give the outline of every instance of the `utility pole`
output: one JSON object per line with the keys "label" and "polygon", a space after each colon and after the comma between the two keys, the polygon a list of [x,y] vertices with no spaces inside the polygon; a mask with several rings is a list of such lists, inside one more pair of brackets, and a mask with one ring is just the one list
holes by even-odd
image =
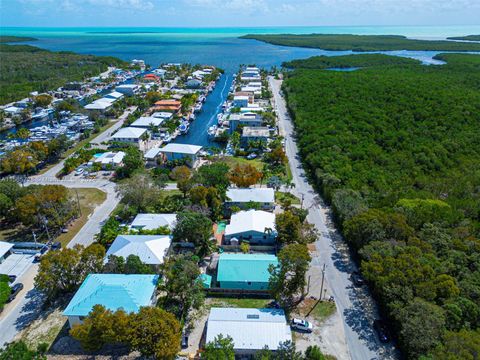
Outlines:
{"label": "utility pole", "polygon": [[82,214],[79,198],[78,190],[76,187],[75,189],[77,201],[78,210],[80,215],[81,217],[82,215]]}
{"label": "utility pole", "polygon": [[320,301],[321,301],[323,297],[323,293],[324,281],[326,265],[324,264],[323,263],[322,274],[321,286],[320,293]]}
{"label": "utility pole", "polygon": [[303,209],[304,197],[304,193],[301,193],[301,209]]}

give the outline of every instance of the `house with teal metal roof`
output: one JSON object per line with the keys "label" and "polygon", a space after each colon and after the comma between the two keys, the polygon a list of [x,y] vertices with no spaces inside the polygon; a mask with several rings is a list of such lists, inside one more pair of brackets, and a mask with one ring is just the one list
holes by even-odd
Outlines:
{"label": "house with teal metal roof", "polygon": [[233,254],[223,253],[219,257],[217,272],[217,281],[220,288],[227,289],[252,290],[267,290],[271,273],[268,270],[271,265],[278,266],[278,259],[275,255],[265,254]]}
{"label": "house with teal metal roof", "polygon": [[83,318],[87,316],[95,305],[101,305],[110,310],[115,311],[121,309],[128,313],[133,312],[138,312],[140,307],[153,305],[155,301],[155,290],[157,286],[159,275],[115,274],[89,274],[84,281],[62,314],[68,317],[70,328],[75,324],[82,323]]}

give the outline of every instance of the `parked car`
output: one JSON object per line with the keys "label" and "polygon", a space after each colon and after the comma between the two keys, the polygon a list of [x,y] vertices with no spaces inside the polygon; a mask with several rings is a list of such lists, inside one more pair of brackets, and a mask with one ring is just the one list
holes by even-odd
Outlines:
{"label": "parked car", "polygon": [[55,242],[51,245],[51,249],[53,250],[57,250],[61,249],[61,242]]}
{"label": "parked car", "polygon": [[365,285],[365,281],[363,277],[359,271],[354,271],[351,276],[351,278],[355,286],[360,287],[364,285]]}
{"label": "parked car", "polygon": [[188,348],[188,341],[189,339],[187,334],[183,333],[181,339],[181,348],[184,349]]}
{"label": "parked car", "polygon": [[7,300],[7,304],[8,303],[14,300],[17,295],[23,288],[24,287],[22,283],[17,283],[11,287],[11,293]]}
{"label": "parked car", "polygon": [[33,260],[34,263],[39,263],[41,260],[42,256],[41,254],[37,254],[37,256],[36,254]]}
{"label": "parked car", "polygon": [[83,167],[80,167],[75,170],[75,175],[78,176],[82,174],[85,170]]}
{"label": "parked car", "polygon": [[388,343],[391,339],[388,328],[386,324],[383,320],[377,319],[373,322],[373,327],[376,332],[379,339],[382,343]]}
{"label": "parked car", "polygon": [[305,320],[296,318],[293,318],[290,325],[291,325],[291,328],[298,331],[310,333],[313,331],[313,324]]}

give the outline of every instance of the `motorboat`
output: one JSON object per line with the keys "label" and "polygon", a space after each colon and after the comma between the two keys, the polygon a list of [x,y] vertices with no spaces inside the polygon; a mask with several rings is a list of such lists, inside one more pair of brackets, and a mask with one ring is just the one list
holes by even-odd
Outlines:
{"label": "motorboat", "polygon": [[210,126],[207,131],[207,134],[210,139],[214,138],[216,135],[216,134],[218,127],[215,125],[211,126]]}

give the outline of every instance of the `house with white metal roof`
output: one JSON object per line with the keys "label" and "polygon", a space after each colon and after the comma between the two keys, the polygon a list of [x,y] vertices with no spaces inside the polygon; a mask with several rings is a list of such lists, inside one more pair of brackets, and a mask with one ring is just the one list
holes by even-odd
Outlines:
{"label": "house with white metal roof", "polygon": [[173,213],[155,214],[157,213],[142,213],[137,215],[131,224],[129,229],[138,230],[153,230],[157,229],[161,227],[168,227],[171,231],[175,227],[177,214]]}
{"label": "house with white metal roof", "polygon": [[233,339],[235,355],[240,356],[252,356],[259,351],[266,347],[272,351],[276,351],[279,347],[281,343],[292,340],[291,330],[287,322],[285,314],[282,309],[265,309],[243,308],[217,308],[213,307],[210,312],[207,323],[206,336],[206,343],[213,342],[221,333],[224,337],[229,336]]}
{"label": "house with white metal roof", "polygon": [[100,163],[102,167],[102,169],[105,169],[111,167],[113,168],[122,165],[123,159],[125,157],[126,153],[122,151],[118,151],[120,152],[107,152],[103,153],[98,156],[94,156],[91,161],[91,164],[96,163]]}
{"label": "house with white metal roof", "polygon": [[93,102],[84,106],[86,110],[103,112],[109,109],[113,104],[113,99],[108,99],[103,98],[96,100]]}
{"label": "house with white metal roof", "polygon": [[163,263],[164,259],[168,252],[171,244],[171,237],[168,235],[118,235],[107,251],[105,259],[106,263],[110,255],[120,256],[126,258],[130,255],[137,255],[143,263],[153,265],[159,265]]}
{"label": "house with white metal roof", "polygon": [[241,141],[241,145],[245,147],[246,146],[252,141],[263,141],[265,144],[270,136],[270,131],[268,127],[262,127],[264,126],[256,127],[245,126],[242,130]]}
{"label": "house with white metal roof", "polygon": [[240,208],[245,208],[246,205],[251,202],[260,203],[262,210],[273,210],[275,206],[275,201],[274,190],[271,188],[229,188],[226,193],[227,199],[225,202],[226,207],[230,209],[233,205]]}
{"label": "house with white metal roof", "polygon": [[188,165],[193,166],[195,165],[199,153],[202,149],[202,146],[188,144],[170,143],[164,147],[160,149],[160,153],[162,153],[167,161],[171,161],[180,160],[186,159]]}
{"label": "house with white metal roof", "polygon": [[232,214],[230,222],[225,228],[224,239],[227,244],[229,244],[231,239],[243,240],[247,241],[251,244],[267,244],[269,245],[275,242],[277,234],[275,230],[275,214],[269,212],[251,209],[253,210],[242,211]]}
{"label": "house with white metal roof", "polygon": [[148,129],[152,126],[159,127],[165,120],[165,119],[157,117],[150,116],[148,117],[141,117],[134,121],[130,126],[133,127]]}
{"label": "house with white metal roof", "polygon": [[0,241],[0,262],[1,264],[10,253],[14,245],[13,244],[8,242]]}
{"label": "house with white metal roof", "polygon": [[120,99],[124,97],[124,94],[120,92],[116,91],[114,91],[104,96],[104,98],[111,99],[115,100],[115,101]]}
{"label": "house with white metal roof", "polygon": [[139,143],[142,137],[147,131],[146,129],[134,127],[124,127],[126,128],[122,128],[111,137],[111,141],[123,142],[132,144],[139,147]]}
{"label": "house with white metal roof", "polygon": [[263,119],[261,115],[257,113],[253,112],[248,112],[244,113],[231,114],[229,117],[229,131],[231,134],[236,130],[239,125],[250,127],[261,127],[263,124]]}
{"label": "house with white metal roof", "polygon": [[132,312],[137,313],[142,306],[152,306],[155,302],[155,292],[159,277],[158,275],[116,274],[89,274],[84,281],[62,314],[68,317],[70,327],[76,324],[81,324],[84,318],[88,315],[95,305],[102,305],[107,309],[113,311],[121,309],[128,313]]}
{"label": "house with white metal roof", "polygon": [[141,89],[140,85],[134,84],[123,84],[121,85],[120,85],[115,88],[116,92],[118,92],[128,96],[132,96],[138,93]]}

